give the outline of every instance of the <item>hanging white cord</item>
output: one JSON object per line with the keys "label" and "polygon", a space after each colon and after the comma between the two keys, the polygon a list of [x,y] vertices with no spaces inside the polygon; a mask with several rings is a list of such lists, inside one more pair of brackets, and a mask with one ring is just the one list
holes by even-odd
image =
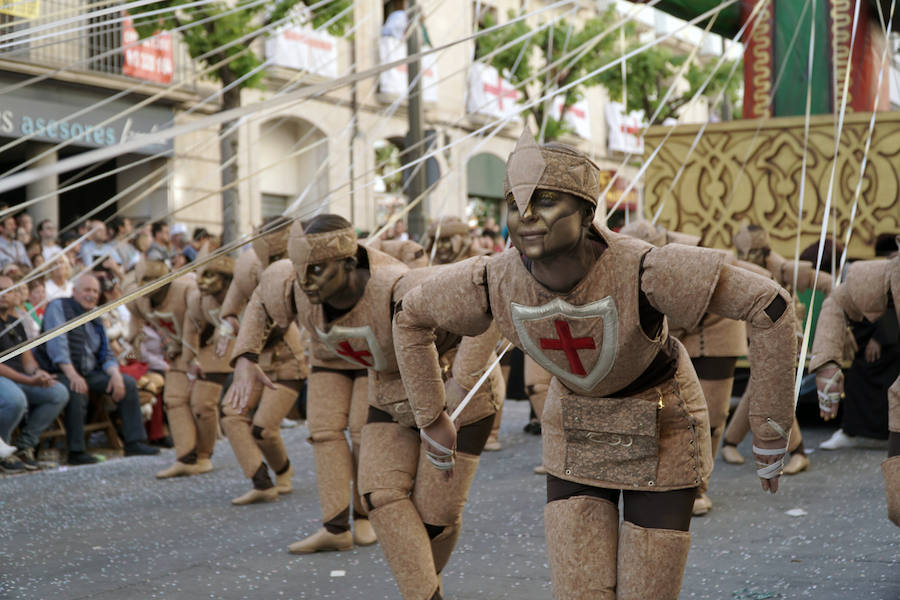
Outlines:
{"label": "hanging white cord", "polygon": [[827,191],[823,222],[821,229],[811,296],[807,313],[795,383],[795,394],[794,401],[795,411],[799,396],[799,388],[806,362],[808,340],[811,328],[811,318],[826,237],[834,190],[834,182],[840,149],[840,141],[843,129],[852,65],[853,50],[855,42],[861,2],[856,2],[854,12],[848,57],[848,64],[843,83],[839,115],[835,137],[835,143],[831,169]]}

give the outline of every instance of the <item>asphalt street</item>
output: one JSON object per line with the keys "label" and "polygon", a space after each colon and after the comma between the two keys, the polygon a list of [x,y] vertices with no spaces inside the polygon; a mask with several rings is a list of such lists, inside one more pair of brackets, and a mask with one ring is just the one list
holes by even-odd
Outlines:
{"label": "asphalt street", "polygon": [[[218,599],[297,598],[372,599],[400,597],[378,546],[303,557],[288,554],[287,545],[320,527],[312,458],[304,427],[283,431],[295,469],[294,492],[274,503],[233,508],[229,500],[249,489],[225,440],[217,443],[213,473],[187,479],[157,481],[152,475],[174,459],[171,449],[160,456],[108,460],[93,466],[49,469],[41,473],[0,477],[0,599]],[[681,598],[744,600],[811,598],[900,600],[900,530],[887,520],[880,464],[886,452],[877,448],[812,453],[810,471],[785,479],[774,497],[763,493],[750,463],[738,467],[717,462],[710,493],[715,505],[710,515],[692,521],[693,540]],[[466,507],[462,538],[444,574],[445,597],[450,600],[501,599],[546,599],[551,597],[543,530],[544,479],[531,473],[540,456],[540,438],[521,432],[529,413],[525,402],[507,402],[501,434],[504,450],[484,455]],[[815,448],[832,430],[813,424],[803,427],[807,448]],[[749,456],[749,439],[740,448]]]}

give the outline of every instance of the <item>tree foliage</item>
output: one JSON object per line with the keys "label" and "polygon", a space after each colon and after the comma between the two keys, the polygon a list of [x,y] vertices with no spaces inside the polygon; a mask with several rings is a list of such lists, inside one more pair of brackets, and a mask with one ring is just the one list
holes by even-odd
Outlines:
{"label": "tree foliage", "polygon": [[[660,46],[654,46],[635,55],[626,61],[626,95],[628,109],[642,109],[648,121],[657,110],[674,78],[688,57],[684,55],[675,54],[668,49]],[[738,100],[741,84],[741,66],[734,68],[735,75],[728,79],[735,62],[726,60],[716,69],[716,60],[707,60],[699,63],[695,61],[689,65],[684,75],[686,86],[676,87],[651,125],[661,123],[671,117],[677,117],[678,111],[690,101],[712,73],[712,77],[702,95],[710,99],[717,98],[724,87],[726,96],[732,107]],[[599,75],[600,82],[608,91],[612,99],[621,101],[623,95],[621,69],[613,69]],[[632,44],[631,49],[636,48],[638,44]]]}
{"label": "tree foliage", "polygon": [[[610,7],[600,16],[585,20],[580,28],[565,19],[561,19],[550,26],[542,29],[533,28],[523,20],[484,35],[478,39],[475,58],[480,59],[518,38],[531,33],[521,41],[491,56],[490,64],[520,90],[523,100],[527,104],[575,81],[605,64],[603,57],[610,55],[618,40],[617,32],[607,32],[616,17],[614,8]],[[550,97],[528,109],[543,132],[543,139],[548,142],[572,130],[563,118],[558,120],[546,113],[552,104]],[[584,89],[600,83],[596,76],[568,89],[564,92],[562,117],[568,109],[582,98]],[[489,12],[482,21],[485,29],[496,24]],[[580,50],[588,44],[592,45],[590,51],[584,53],[572,51]],[[544,68],[556,62],[560,63],[542,72]],[[570,54],[565,60],[559,60]]]}
{"label": "tree foliage", "polygon": [[[598,16],[585,20],[580,29],[563,19],[551,26],[538,31],[523,20],[478,38],[475,57],[480,59],[521,36],[533,34],[492,56],[489,63],[519,89],[526,104],[601,68],[622,56],[621,33],[619,27],[609,31],[621,17],[612,6]],[[647,118],[653,115],[677,72],[687,58],[659,45],[636,54],[626,61],[626,96],[628,109],[643,109]],[[683,75],[688,87],[680,86],[666,101],[654,123],[660,123],[667,118],[677,116],[678,111],[694,96],[714,67],[715,61],[694,61]],[[585,88],[604,85],[613,101],[622,99],[622,71],[619,64],[596,74],[565,91],[563,113],[582,98]],[[709,98],[717,95],[727,83],[726,95],[733,106],[738,101],[741,79],[739,75],[727,80],[734,62],[725,61],[714,74],[703,95]],[[551,104],[547,100],[527,109],[543,129],[543,140],[549,141],[571,131],[569,124],[545,114]],[[638,47],[634,24],[625,25],[626,52]],[[542,69],[575,50],[589,44],[591,50],[580,57],[580,52],[542,73]],[[484,18],[483,26],[487,28],[496,24],[489,12]]]}

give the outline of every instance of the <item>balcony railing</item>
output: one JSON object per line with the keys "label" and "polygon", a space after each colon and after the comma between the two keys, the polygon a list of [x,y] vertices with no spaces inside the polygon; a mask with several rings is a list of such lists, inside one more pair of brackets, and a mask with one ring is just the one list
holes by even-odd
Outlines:
{"label": "balcony railing", "polygon": [[[31,19],[0,13],[0,59],[9,60],[56,69],[64,67],[67,71],[101,73],[139,80],[123,73],[124,60],[123,45],[123,15],[118,11],[101,13],[121,2],[100,3],[95,0],[40,0],[39,15]],[[172,84],[182,84],[179,89],[192,92],[195,88],[195,68],[177,33],[172,35]]]}

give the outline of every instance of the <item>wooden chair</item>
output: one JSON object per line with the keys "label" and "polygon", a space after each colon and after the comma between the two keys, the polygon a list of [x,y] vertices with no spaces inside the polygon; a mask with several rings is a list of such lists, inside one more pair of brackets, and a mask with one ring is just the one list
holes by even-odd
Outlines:
{"label": "wooden chair", "polygon": [[[124,447],[106,407],[108,394],[91,394],[84,428],[86,444],[91,432],[105,430],[110,449],[120,450]],[[66,434],[62,414],[56,418],[54,427],[46,430],[40,435],[40,441],[50,440],[60,437],[65,438]]]}

